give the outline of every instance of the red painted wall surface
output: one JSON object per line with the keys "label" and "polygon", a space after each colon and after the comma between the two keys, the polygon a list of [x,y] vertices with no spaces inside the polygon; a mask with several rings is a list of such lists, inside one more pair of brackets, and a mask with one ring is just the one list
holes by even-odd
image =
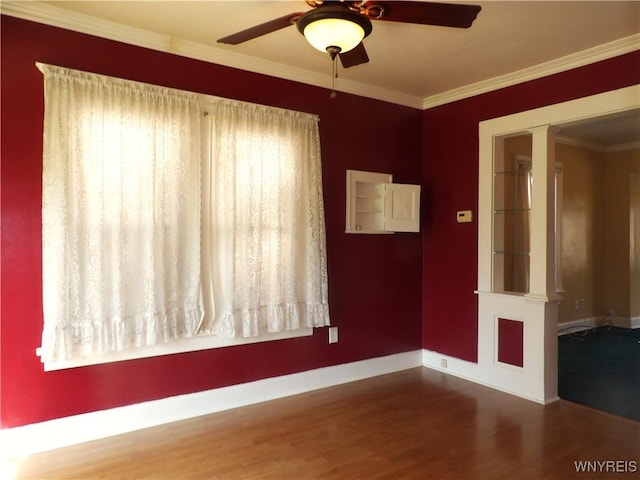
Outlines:
{"label": "red painted wall surface", "polygon": [[[3,16],[1,51],[1,135],[0,206],[1,210],[0,427],[7,428],[68,416],[353,361],[421,348],[422,243],[420,234],[372,235],[345,235],[345,170],[350,168],[392,173],[397,182],[421,183],[422,111],[342,93],[332,100],[328,90],[158,52]],[[38,61],[160,85],[319,114],[327,233],[330,309],[332,323],[340,328],[340,343],[328,346],[326,330],[317,330],[313,337],[145,359],[45,373],[34,351],[40,344],[42,321],[41,278],[41,195],[43,92],[43,77],[34,64]]]}
{"label": "red painted wall surface", "polygon": [[423,257],[424,261],[423,286],[423,348],[471,361],[477,361],[478,326],[477,321],[477,301],[474,291],[477,287],[477,222],[458,224],[455,218],[456,211],[472,209],[477,220],[478,194],[478,122],[485,120],[621,88],[640,83],[640,52],[636,52],[540,79],[426,110],[423,114],[423,203]]}
{"label": "red painted wall surface", "polygon": [[497,349],[497,361],[520,367],[524,367],[524,322],[502,318],[498,318]]}

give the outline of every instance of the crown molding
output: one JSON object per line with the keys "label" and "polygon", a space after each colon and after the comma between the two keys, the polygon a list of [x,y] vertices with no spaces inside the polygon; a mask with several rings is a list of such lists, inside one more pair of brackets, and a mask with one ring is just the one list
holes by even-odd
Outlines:
{"label": "crown molding", "polygon": [[146,48],[168,52],[171,46],[171,37],[109,21],[78,13],[38,2],[24,1],[1,1],[0,6],[0,13],[18,18],[104,38],[123,42]]}
{"label": "crown molding", "polygon": [[[268,61],[210,46],[136,28],[82,14],[39,2],[2,1],[0,5],[0,13],[19,18],[155,50],[179,55],[221,65],[329,89],[330,85],[327,75]],[[531,67],[424,98],[345,79],[339,79],[336,85],[337,91],[366,97],[423,110],[543,77],[634,51],[640,49],[640,33]]]}
{"label": "crown molding", "polygon": [[628,143],[621,144],[605,147],[605,153],[613,153],[632,150],[640,150],[640,141],[636,141]]}
{"label": "crown molding", "polygon": [[610,145],[604,145],[575,138],[566,136],[559,135],[555,137],[556,142],[565,145],[601,153],[613,153],[632,150],[640,149],[640,141],[636,141],[622,144]]}
{"label": "crown molding", "polygon": [[607,148],[607,147],[598,143],[583,140],[574,138],[569,136],[557,135],[554,140],[559,144],[560,144],[592,151],[596,152],[605,153]]}
{"label": "crown molding", "polygon": [[[331,80],[329,76],[311,71],[232,52],[216,47],[189,41],[128,26],[38,2],[0,2],[0,13],[31,21],[142,47],[252,72],[324,88],[331,89]],[[336,91],[353,94],[419,109],[422,103],[422,98],[345,79],[337,79]]]}
{"label": "crown molding", "polygon": [[585,50],[527,68],[455,89],[440,94],[427,97],[423,100],[422,109],[426,109],[500,89],[576,68],[635,51],[640,49],[640,33],[620,39]]}
{"label": "crown molding", "polygon": [[[331,77],[325,74],[321,74],[311,71],[232,52],[203,44],[179,39],[174,39],[168,52],[187,57],[252,72],[298,82],[327,89],[331,89]],[[337,78],[335,87],[336,91],[358,95],[419,109],[421,108],[421,98],[341,78]]]}

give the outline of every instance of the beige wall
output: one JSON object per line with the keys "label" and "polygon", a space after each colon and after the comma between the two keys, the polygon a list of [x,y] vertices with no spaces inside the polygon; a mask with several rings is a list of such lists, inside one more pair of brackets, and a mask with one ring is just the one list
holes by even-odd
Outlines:
{"label": "beige wall", "polygon": [[602,203],[602,194],[603,154],[598,152],[557,143],[556,150],[556,161],[563,164],[563,240],[562,245],[563,299],[559,311],[559,323],[596,316],[602,307],[598,301],[599,297],[598,293],[602,288],[602,247],[603,241],[601,224],[603,216]]}
{"label": "beige wall", "polygon": [[563,272],[564,300],[560,306],[559,323],[586,318],[601,317],[613,308],[616,316],[629,317],[631,313],[630,248],[630,175],[640,172],[640,149],[611,153],[604,153],[562,144],[557,144],[556,160],[564,164],[563,249]]}
{"label": "beige wall", "polygon": [[614,309],[617,316],[630,317],[630,293],[630,174],[639,172],[640,158],[640,150],[632,150],[607,154],[605,158],[606,165],[603,178],[604,187],[603,206],[605,214],[603,221],[604,239],[603,261],[604,261],[602,298],[605,313],[608,309]]}
{"label": "beige wall", "polygon": [[[503,235],[502,242],[506,251],[517,252],[512,255],[505,254],[503,262],[502,283],[504,291],[524,293],[528,292],[530,266],[529,261],[529,256],[523,253],[530,251],[529,214],[522,213],[506,214],[504,220],[504,229],[496,229],[494,235]],[[504,156],[496,161],[502,161],[504,165],[496,165],[496,170],[502,169],[506,171],[518,171],[517,157],[522,156],[531,159],[532,151],[532,137],[529,133],[517,136],[506,138],[504,142]],[[502,207],[517,209],[524,207],[526,194],[526,185],[525,178],[519,178],[519,182],[514,175],[507,175],[500,179],[496,178],[496,182],[501,180],[504,184],[503,189],[505,197]]]}
{"label": "beige wall", "polygon": [[631,259],[630,263],[631,267],[630,280],[630,315],[637,325],[640,318],[640,173],[635,173],[630,176],[631,205],[630,220],[633,226],[630,233],[631,244]]}
{"label": "beige wall", "polygon": [[[562,224],[563,232],[562,251],[563,299],[559,309],[559,323],[602,317],[612,309],[618,317],[640,317],[640,291],[632,293],[632,289],[640,289],[640,253],[636,261],[639,265],[632,269],[630,251],[630,203],[632,198],[630,184],[631,174],[640,175],[640,149],[608,153],[580,147],[558,143],[556,147],[556,161],[563,165],[563,213]],[[499,167],[506,170],[515,170],[515,155],[531,156],[531,135],[523,135],[504,139],[504,164]],[[514,270],[525,274],[529,269],[517,268],[516,261],[521,259],[506,257],[504,264],[505,290],[516,291],[509,278]],[[505,224],[505,243],[511,242],[510,234],[515,225]],[[514,192],[505,187],[504,192],[507,196]],[[640,204],[635,211],[640,212]]]}

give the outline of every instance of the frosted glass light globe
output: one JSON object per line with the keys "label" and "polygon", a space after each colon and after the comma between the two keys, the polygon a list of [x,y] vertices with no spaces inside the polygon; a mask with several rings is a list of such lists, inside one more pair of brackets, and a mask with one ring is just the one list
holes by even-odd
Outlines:
{"label": "frosted glass light globe", "polygon": [[351,21],[338,18],[327,18],[314,21],[308,24],[304,29],[304,35],[308,42],[315,48],[325,53],[328,47],[339,47],[341,53],[348,52],[357,46],[361,42],[365,35],[364,29],[359,25]]}

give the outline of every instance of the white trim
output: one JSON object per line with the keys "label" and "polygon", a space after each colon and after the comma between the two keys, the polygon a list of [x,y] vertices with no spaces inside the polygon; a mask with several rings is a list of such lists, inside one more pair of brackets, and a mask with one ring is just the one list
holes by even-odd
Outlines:
{"label": "white trim", "polygon": [[611,316],[607,315],[606,318],[601,317],[597,317],[578,319],[558,324],[558,336],[575,333],[598,327],[599,322],[603,320],[610,322],[603,325],[605,327],[609,325],[622,328],[631,329],[640,328],[640,317],[635,317]]}
{"label": "white trim", "polygon": [[635,51],[640,49],[640,34],[636,34],[626,37],[540,64],[520,70],[465,86],[425,98],[422,105],[422,109],[427,109],[511,86],[594,63]]}
{"label": "white trim", "polygon": [[[82,14],[39,2],[0,2],[0,10],[2,14],[143,47],[253,72],[330,89],[330,80],[327,75],[235,53],[222,49],[132,27]],[[640,49],[640,33],[623,38],[521,70],[423,98],[341,78],[336,86],[339,91],[363,96],[423,110],[539,78],[629,53]]]}
{"label": "white trim", "polygon": [[[137,46],[261,74],[294,81],[327,89],[331,89],[331,77],[325,73],[319,73],[233,52],[220,48],[128,26],[38,2],[1,2],[0,9],[2,14],[52,26],[96,36]],[[414,108],[421,109],[422,98],[341,78],[335,83],[337,91],[368,97]]]}
{"label": "white trim", "polygon": [[631,150],[640,149],[640,141],[636,141],[622,144],[610,145],[604,145],[597,143],[591,142],[566,136],[558,135],[555,137],[557,143],[602,153],[612,153]]}
{"label": "white trim", "polygon": [[[619,316],[608,316],[607,318],[611,323],[612,326],[622,328],[628,329],[637,328],[640,324],[638,321],[640,318],[634,318]],[[636,325],[634,328],[634,324]]]}
{"label": "white trim", "polygon": [[160,51],[169,52],[171,48],[171,37],[153,32],[124,25],[119,23],[97,18],[87,15],[74,12],[35,1],[18,1],[14,2],[1,2],[0,11],[3,14],[31,21],[117,41],[121,41],[134,45]]}
{"label": "white trim", "polygon": [[0,465],[3,456],[9,459],[160,425],[297,394],[408,369],[422,366],[421,350],[396,354],[328,367],[200,392],[172,397],[116,408],[67,417],[0,431]]}
{"label": "white trim", "polygon": [[591,329],[595,327],[599,319],[598,317],[588,318],[578,319],[562,323],[558,323],[558,330],[557,335],[560,336],[579,332]]}
{"label": "white trim", "polygon": [[[174,39],[172,43],[172,48],[168,52],[191,58],[261,74],[294,81],[327,89],[331,89],[331,77],[323,73],[319,73],[253,57],[190,41]],[[335,89],[340,92],[355,94],[388,102],[418,109],[421,107],[421,98],[371,85],[353,81],[340,77],[336,82]]]}
{"label": "white trim", "polygon": [[[479,123],[479,136],[489,138],[493,136],[503,136],[522,132],[541,125],[559,125],[632,110],[640,107],[640,84],[635,84],[630,86],[564,102],[545,106],[483,121]],[[487,150],[491,161],[492,149]],[[490,146],[493,142],[487,142]],[[487,166],[491,167],[490,161]]]}
{"label": "white trim", "polygon": [[605,153],[612,153],[624,151],[640,149],[640,141],[629,142],[629,143],[613,145],[605,147]]}
{"label": "white trim", "polygon": [[[555,245],[553,236],[549,237],[546,233],[553,224],[553,185],[555,170],[553,134],[554,127],[576,121],[640,108],[640,84],[479,122],[478,276],[478,367],[468,374],[480,382],[544,403],[557,398],[558,303],[562,298],[555,291]],[[520,301],[517,296],[492,293],[492,273],[493,197],[492,192],[494,148],[499,154],[502,138],[520,132],[531,132],[533,138],[532,157],[534,178],[538,172],[544,187],[536,193],[536,181],[533,192],[531,231],[537,231],[538,237],[532,236],[531,289],[533,293],[524,295]],[[496,314],[510,318],[522,318],[524,322],[524,366],[520,375],[514,371],[498,370],[493,363],[494,318]],[[541,209],[539,217],[534,217],[535,209]]]}
{"label": "white trim", "polygon": [[[423,365],[424,367],[461,378],[484,386],[529,400],[541,404],[548,404],[560,399],[557,396],[550,399],[543,400],[535,395],[531,395],[507,387],[503,384],[494,382],[491,375],[487,375],[480,364],[463,360],[437,352],[424,349],[422,351]],[[442,367],[442,360],[446,360],[447,367]],[[498,365],[503,367],[503,364]]]}
{"label": "white trim", "polygon": [[[538,298],[521,295],[507,295],[494,293],[486,294],[478,291],[478,341],[477,364],[473,369],[466,369],[463,373],[474,381],[540,403],[547,403],[557,397],[556,387],[550,388],[547,381],[546,373],[548,366],[544,348],[547,335],[550,328],[557,345],[557,320],[553,313],[554,304],[544,297]],[[496,361],[497,342],[496,333],[496,317],[521,321],[523,322],[523,367],[508,366]]]}
{"label": "white trim", "polygon": [[[237,346],[242,345],[310,336],[314,335],[314,329],[309,326],[294,330],[274,333],[269,333],[255,337],[243,337],[231,339],[211,334],[205,334],[192,337],[175,339],[170,342],[147,346],[135,347],[118,352],[112,352],[101,355],[95,355],[87,357],[80,357],[68,360],[63,360],[56,362],[44,362],[44,371],[52,371],[136,359],[153,357],[204,350]],[[36,355],[40,356],[40,346],[36,351]]]}
{"label": "white trim", "polygon": [[607,147],[601,144],[566,136],[561,135],[557,135],[555,139],[556,139],[556,143],[562,144],[568,146],[589,150],[602,153],[605,153]]}

